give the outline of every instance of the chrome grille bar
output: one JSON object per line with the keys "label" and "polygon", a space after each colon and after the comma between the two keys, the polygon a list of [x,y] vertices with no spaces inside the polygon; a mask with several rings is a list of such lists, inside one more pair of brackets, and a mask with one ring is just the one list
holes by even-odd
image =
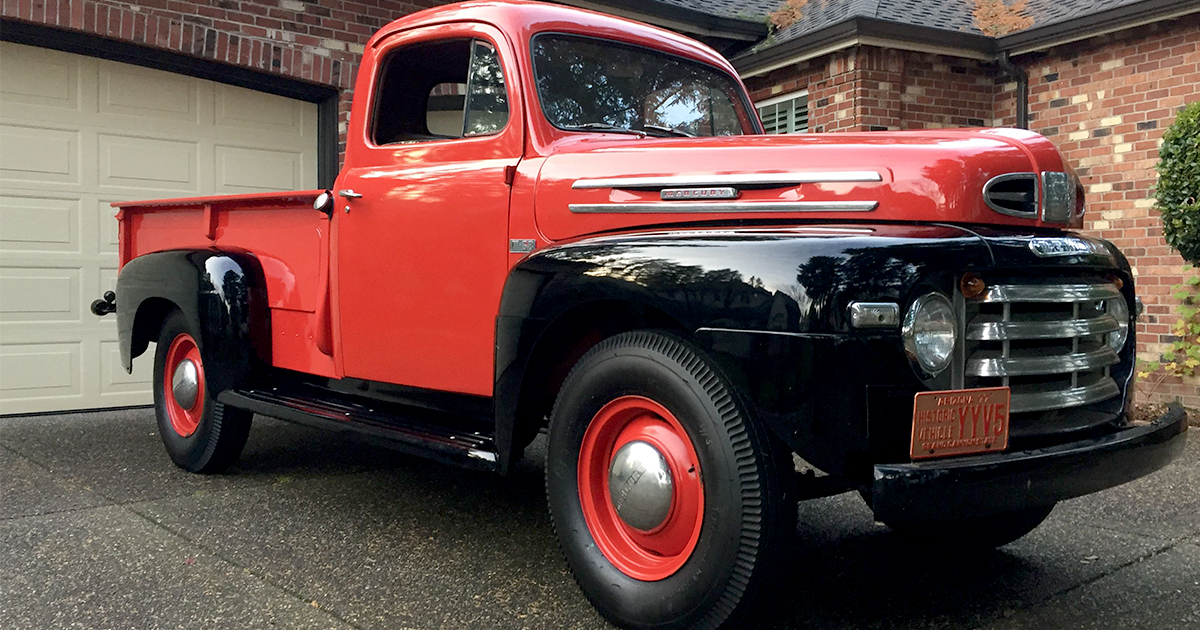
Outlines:
{"label": "chrome grille bar", "polygon": [[1107,377],[1089,385],[1054,391],[1024,393],[1019,395],[1013,394],[1011,400],[1011,412],[1016,413],[1051,410],[1082,405],[1105,400],[1119,394],[1120,390],[1115,381]]}
{"label": "chrome grille bar", "polygon": [[1064,303],[1110,299],[1120,297],[1120,291],[1115,285],[1108,283],[1097,283],[1095,284],[1070,284],[1024,285],[1002,284],[990,286],[978,300],[987,303],[1022,302],[1039,303]]}
{"label": "chrome grille bar", "polygon": [[1048,339],[1084,337],[1115,332],[1120,328],[1117,320],[1109,315],[1105,314],[1098,317],[1083,319],[1011,322],[989,321],[980,321],[982,317],[977,317],[968,328],[967,339],[974,340],[996,341],[1008,339]]}
{"label": "chrome grille bar", "polygon": [[1120,394],[1120,388],[1109,373],[1111,367],[1120,363],[1119,353],[1108,345],[1108,336],[1120,330],[1120,323],[1108,311],[1107,300],[1122,298],[1120,289],[1111,282],[1076,278],[1055,283],[1032,278],[1028,283],[1011,281],[991,283],[982,295],[966,301],[965,356],[963,370],[967,387],[1007,386],[1011,388],[1011,411],[1015,413],[1044,411],[1067,408],[1102,401]]}
{"label": "chrome grille bar", "polygon": [[1063,374],[1085,370],[1093,370],[1113,365],[1119,362],[1118,354],[1106,345],[1093,351],[1043,356],[1005,357],[989,356],[985,353],[977,353],[968,360],[967,371],[968,376],[989,377],[1005,377],[1048,374]]}

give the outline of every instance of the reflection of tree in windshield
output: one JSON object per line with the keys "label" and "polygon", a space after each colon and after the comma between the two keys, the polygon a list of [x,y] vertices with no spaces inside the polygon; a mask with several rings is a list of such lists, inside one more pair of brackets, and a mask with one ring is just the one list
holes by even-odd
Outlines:
{"label": "reflection of tree in windshield", "polygon": [[730,79],[707,67],[653,51],[590,39],[556,35],[536,37],[533,47],[535,72],[544,112],[554,125],[568,128],[597,123],[641,131],[647,125],[663,127],[692,135],[731,135],[744,133],[738,114],[737,88]]}
{"label": "reflection of tree in windshield", "polygon": [[467,102],[465,109],[464,135],[486,134],[494,132],[504,127],[508,118],[508,107],[502,71],[494,48],[489,44],[479,41],[474,41],[469,71]]}

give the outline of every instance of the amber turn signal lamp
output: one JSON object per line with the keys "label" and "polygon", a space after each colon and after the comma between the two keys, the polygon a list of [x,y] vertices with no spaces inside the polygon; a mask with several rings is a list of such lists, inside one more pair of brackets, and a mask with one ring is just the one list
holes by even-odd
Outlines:
{"label": "amber turn signal lamp", "polygon": [[986,282],[976,274],[972,273],[963,274],[958,287],[965,298],[969,299],[977,297],[984,293],[987,287]]}
{"label": "amber turn signal lamp", "polygon": [[1114,275],[1110,275],[1106,276],[1106,280],[1113,284],[1119,290],[1123,289],[1124,281],[1118,276]]}

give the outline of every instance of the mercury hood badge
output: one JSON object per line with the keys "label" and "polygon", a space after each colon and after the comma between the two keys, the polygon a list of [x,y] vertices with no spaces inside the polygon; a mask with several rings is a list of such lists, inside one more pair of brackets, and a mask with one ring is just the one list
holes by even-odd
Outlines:
{"label": "mercury hood badge", "polygon": [[664,201],[701,200],[721,199],[719,200],[736,199],[740,196],[740,191],[733,187],[698,187],[694,188],[666,188],[660,191],[660,198]]}

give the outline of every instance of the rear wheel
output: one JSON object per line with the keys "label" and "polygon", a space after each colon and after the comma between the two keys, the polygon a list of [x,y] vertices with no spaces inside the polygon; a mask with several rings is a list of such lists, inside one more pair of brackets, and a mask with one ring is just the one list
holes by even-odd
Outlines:
{"label": "rear wheel", "polygon": [[978,517],[926,522],[890,522],[884,523],[909,543],[931,549],[942,549],[950,552],[992,549],[1011,543],[1029,533],[1041,524],[1053,510],[1055,504]]}
{"label": "rear wheel", "polygon": [[161,438],[171,459],[180,467],[192,472],[205,473],[220,472],[236,461],[247,439],[252,418],[251,412],[227,407],[215,399],[217,394],[208,387],[197,334],[190,330],[186,319],[180,311],[173,311],[164,322],[157,343],[154,372],[154,395],[156,415]]}
{"label": "rear wheel", "polygon": [[613,622],[629,628],[717,628],[730,619],[744,615],[786,557],[785,548],[794,535],[796,507],[790,492],[791,455],[748,414],[699,349],[668,333],[641,331],[622,334],[604,341],[582,357],[562,387],[551,415],[546,478],[549,507],[563,552],[579,585],[598,610]]}

